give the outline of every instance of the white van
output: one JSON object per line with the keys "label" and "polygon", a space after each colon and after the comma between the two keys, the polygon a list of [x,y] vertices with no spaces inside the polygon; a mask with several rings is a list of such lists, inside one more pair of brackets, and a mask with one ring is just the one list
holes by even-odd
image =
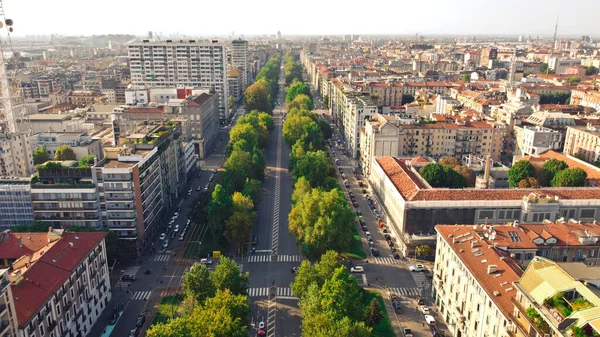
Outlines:
{"label": "white van", "polygon": [[436,323],[434,317],[430,315],[425,315],[424,317],[428,325],[429,324],[430,326],[434,326]]}

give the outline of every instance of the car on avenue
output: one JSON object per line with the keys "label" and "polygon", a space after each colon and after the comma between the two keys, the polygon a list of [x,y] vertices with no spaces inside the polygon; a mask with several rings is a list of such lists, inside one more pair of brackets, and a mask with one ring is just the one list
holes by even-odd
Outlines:
{"label": "car on avenue", "polygon": [[409,270],[412,272],[424,272],[425,270],[425,269],[424,265],[420,264],[416,264],[409,267]]}
{"label": "car on avenue", "polygon": [[351,267],[350,271],[353,273],[362,273],[364,272],[364,268],[361,266],[353,266],[355,267]]}

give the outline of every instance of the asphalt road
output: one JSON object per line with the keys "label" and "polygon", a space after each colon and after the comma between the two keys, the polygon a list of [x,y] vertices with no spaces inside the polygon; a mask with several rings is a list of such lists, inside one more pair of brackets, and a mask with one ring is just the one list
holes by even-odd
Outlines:
{"label": "asphalt road", "polygon": [[[217,139],[214,152],[200,162],[202,167],[200,177],[198,177],[197,171],[186,185],[192,188],[192,195],[186,199],[184,194],[177,203],[181,208],[181,213],[172,226],[179,225],[179,232],[175,234],[175,238],[169,240],[169,246],[164,250],[161,242],[157,236],[154,245],[156,252],[152,253],[148,252],[136,263],[117,265],[111,274],[112,294],[112,299],[107,308],[90,332],[89,336],[102,336],[111,312],[110,308],[115,308],[120,302],[124,307],[124,311],[112,331],[111,336],[128,336],[130,331],[134,328],[138,316],[144,311],[148,311],[148,316],[145,324],[138,335],[143,337],[153,318],[154,306],[159,303],[162,297],[179,292],[182,277],[186,268],[195,261],[182,258],[184,241],[177,240],[186,223],[190,206],[200,192],[195,190],[199,185],[202,189],[209,181],[209,177],[214,168],[222,167],[225,159],[223,153],[227,145],[229,128],[221,128],[220,133],[222,140]],[[120,276],[129,268],[136,270],[136,280],[132,282],[120,282]],[[192,224],[187,230],[186,239],[195,231],[204,230]],[[167,231],[168,222],[165,222],[163,226],[169,238],[174,229]],[[145,275],[147,269],[151,269],[151,274]],[[214,180],[210,186],[214,189]],[[172,254],[177,251],[177,255]]]}
{"label": "asphalt road", "polygon": [[[292,267],[299,266],[301,259],[300,250],[294,238],[290,235],[288,227],[288,215],[291,209],[291,195],[293,191],[293,180],[288,171],[289,163],[289,149],[282,136],[283,115],[285,111],[285,92],[280,85],[280,97],[282,104],[275,107],[273,115],[275,123],[275,127],[271,134],[271,138],[266,151],[266,172],[262,187],[263,191],[257,214],[257,221],[254,231],[258,238],[258,242],[255,246],[249,245],[248,250],[248,257],[244,262],[244,271],[250,272],[250,284],[249,295],[252,302],[252,321],[257,327],[259,322],[264,322],[267,327],[267,336],[300,336],[301,313],[298,307],[298,302],[291,292],[290,285],[294,279],[294,275],[291,271]],[[252,329],[248,335],[256,335],[256,330]],[[252,253],[251,247],[255,247],[256,252]]]}

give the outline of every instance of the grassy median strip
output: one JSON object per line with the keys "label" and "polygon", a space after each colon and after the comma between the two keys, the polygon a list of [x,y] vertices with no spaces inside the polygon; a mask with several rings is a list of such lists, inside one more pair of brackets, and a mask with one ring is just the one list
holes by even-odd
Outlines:
{"label": "grassy median strip", "polygon": [[362,246],[361,238],[356,227],[357,226],[354,226],[353,231],[353,241],[351,249],[351,251],[349,252],[339,254],[341,255],[348,259],[355,260],[361,260],[366,259],[366,254],[364,248],[363,244]]}
{"label": "grassy median strip", "polygon": [[163,297],[159,305],[152,324],[163,323],[167,322],[170,319],[176,316],[182,299],[182,295],[175,295]]}
{"label": "grassy median strip", "polygon": [[377,298],[383,313],[383,318],[379,324],[373,327],[372,337],[394,337],[396,336],[393,329],[381,294],[375,291],[369,290],[365,290],[365,300],[363,303],[365,309],[368,308],[370,303],[373,298]]}

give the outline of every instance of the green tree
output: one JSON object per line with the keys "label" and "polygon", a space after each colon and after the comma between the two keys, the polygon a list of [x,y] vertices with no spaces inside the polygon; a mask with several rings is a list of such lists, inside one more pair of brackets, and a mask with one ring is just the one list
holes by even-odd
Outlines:
{"label": "green tree", "polygon": [[290,154],[290,169],[294,170],[293,169],[298,161],[306,154],[306,150],[304,148],[304,144],[302,140],[298,139],[292,146]]}
{"label": "green tree", "polygon": [[272,112],[271,97],[270,88],[269,84],[266,80],[258,79],[257,81],[248,87],[244,93],[244,98],[245,104],[247,111],[257,110],[265,112],[270,114]]}
{"label": "green tree", "polygon": [[544,94],[540,95],[540,104],[567,104],[570,99],[570,93],[553,93],[551,94]]}
{"label": "green tree", "polygon": [[166,323],[152,324],[146,333],[146,336],[151,337],[172,337],[191,336],[195,336],[195,332],[192,330],[192,326],[189,318],[185,317],[179,317],[169,321]]}
{"label": "green tree", "polygon": [[231,214],[232,199],[230,194],[229,196],[220,184],[217,184],[212,194],[211,199],[207,207],[208,215],[208,226],[214,238],[220,238],[223,232],[225,222]]}
{"label": "green tree", "polygon": [[545,170],[548,174],[548,180],[552,180],[557,173],[563,170],[568,168],[568,166],[566,162],[553,158],[552,158],[548,160],[542,165],[543,170]]}
{"label": "green tree", "polygon": [[540,63],[539,68],[539,72],[543,74],[545,74],[548,70],[548,64],[546,63]]}
{"label": "green tree", "polygon": [[307,260],[302,261],[293,283],[291,284],[292,292],[298,297],[302,299],[304,295],[308,292],[309,286],[315,283],[320,290],[326,280],[332,277],[336,269],[341,266],[338,253],[332,250],[330,250],[321,256],[320,261],[312,264]]}
{"label": "green tree", "polygon": [[326,251],[331,249],[339,252],[348,251],[353,243],[354,212],[349,207],[345,198],[337,188],[330,191],[325,191],[314,189],[309,193],[305,194],[293,207],[289,215],[289,227],[290,231],[303,246],[303,252],[310,258],[317,258]]}
{"label": "green tree", "polygon": [[66,145],[60,145],[55,152],[55,155],[54,160],[56,161],[77,160],[76,155],[72,148],[70,146]]}
{"label": "green tree", "polygon": [[232,197],[233,212],[226,222],[225,227],[224,235],[228,242],[237,245],[239,251],[242,247],[242,245],[248,241],[256,218],[256,214],[254,211],[254,205],[250,197],[246,196],[239,192],[235,192]]}
{"label": "green tree", "polygon": [[403,96],[402,94],[402,98],[401,105],[403,105],[408,104],[414,102],[415,99],[413,95],[408,94],[404,94]]}
{"label": "green tree", "polygon": [[470,82],[471,76],[470,74],[466,74],[462,76],[461,79],[464,82]]}
{"label": "green tree", "polygon": [[194,263],[185,273],[182,278],[182,289],[186,297],[192,297],[197,303],[202,304],[206,299],[214,296],[216,291],[215,286],[211,278],[211,274],[206,265],[198,263]]}
{"label": "green tree", "polygon": [[327,140],[331,138],[333,134],[333,131],[330,124],[327,121],[323,120],[319,120],[318,122],[320,127],[323,138]]}
{"label": "green tree", "polygon": [[92,155],[87,155],[80,159],[79,162],[79,167],[84,168],[90,167],[94,165],[96,158],[96,156]]}
{"label": "green tree", "polygon": [[50,156],[47,152],[45,146],[42,146],[38,149],[33,151],[33,160],[35,165],[37,165],[45,163],[50,160]]}
{"label": "green tree", "polygon": [[309,86],[301,82],[293,82],[286,90],[286,103],[289,103],[293,101],[298,95],[303,94],[307,96],[312,99],[311,95],[310,88]]}
{"label": "green tree", "polygon": [[415,255],[416,257],[421,256],[427,256],[431,254],[432,250],[430,246],[425,244],[424,245],[420,245],[415,247]]}
{"label": "green tree", "polygon": [[248,289],[248,284],[249,274],[247,273],[242,274],[238,265],[235,261],[226,257],[221,257],[220,262],[215,269],[210,275],[212,283],[215,285],[216,289],[221,291],[228,290],[235,295],[239,295],[246,294]]}
{"label": "green tree", "polygon": [[291,112],[293,108],[294,109],[305,110],[310,111],[314,110],[314,103],[311,97],[307,95],[303,94],[299,94],[295,96],[295,97],[292,101],[287,103],[286,107],[288,112]]}
{"label": "green tree", "polygon": [[431,163],[424,166],[421,170],[421,176],[433,187],[461,188],[466,187],[466,181],[464,177],[459,173],[449,166],[441,165],[437,163]]}
{"label": "green tree", "polygon": [[252,162],[252,157],[250,153],[236,147],[230,154],[227,160],[224,165],[226,172],[225,177],[227,182],[231,184],[233,190],[237,191],[242,189],[247,177],[250,177],[253,171]]}
{"label": "green tree", "polygon": [[236,144],[243,150],[248,152],[254,147],[259,145],[259,131],[250,123],[243,122],[247,117],[245,115],[241,123],[239,121],[230,131],[230,135],[229,148],[230,152]]}
{"label": "green tree", "polygon": [[551,181],[551,185],[555,187],[574,187],[585,186],[586,181],[587,177],[587,173],[583,169],[579,168],[568,168],[557,173]]}
{"label": "green tree", "polygon": [[231,110],[233,110],[234,106],[234,99],[232,95],[231,94],[228,98],[228,103],[230,111]]}
{"label": "green tree", "polygon": [[380,304],[377,298],[373,298],[365,311],[364,318],[365,324],[370,327],[374,327],[380,323],[384,317]]}
{"label": "green tree", "polygon": [[321,290],[322,302],[325,308],[336,317],[340,319],[344,317],[348,317],[355,321],[362,319],[364,313],[362,309],[363,291],[356,281],[355,277],[349,273],[345,266],[341,266],[336,269],[331,277],[325,281]]}
{"label": "green tree", "polygon": [[587,66],[589,67],[584,67],[585,69],[585,75],[588,76],[594,75],[598,74],[598,69],[596,67],[592,66]]}
{"label": "green tree", "polygon": [[327,175],[332,170],[331,162],[327,155],[322,151],[317,151],[315,152],[309,151],[298,161],[296,163],[291,174],[297,179],[304,176],[313,188],[321,187],[325,186]]}
{"label": "green tree", "polygon": [[529,177],[533,177],[535,173],[535,169],[533,165],[529,161],[525,160],[522,160],[517,162],[509,169],[508,174],[508,179],[510,187],[517,187],[520,181]]}
{"label": "green tree", "polygon": [[576,83],[581,82],[581,77],[577,76],[573,76],[569,78],[569,82],[572,83]]}
{"label": "green tree", "polygon": [[255,209],[257,207],[260,201],[262,191],[261,189],[261,185],[260,181],[255,179],[247,178],[243,188],[242,193],[246,196],[250,197],[253,202],[253,203],[255,205]]}
{"label": "green tree", "polygon": [[305,176],[300,176],[297,180],[294,186],[294,190],[292,194],[292,204],[296,204],[299,200],[301,200],[303,196],[311,192],[312,188],[310,183]]}

